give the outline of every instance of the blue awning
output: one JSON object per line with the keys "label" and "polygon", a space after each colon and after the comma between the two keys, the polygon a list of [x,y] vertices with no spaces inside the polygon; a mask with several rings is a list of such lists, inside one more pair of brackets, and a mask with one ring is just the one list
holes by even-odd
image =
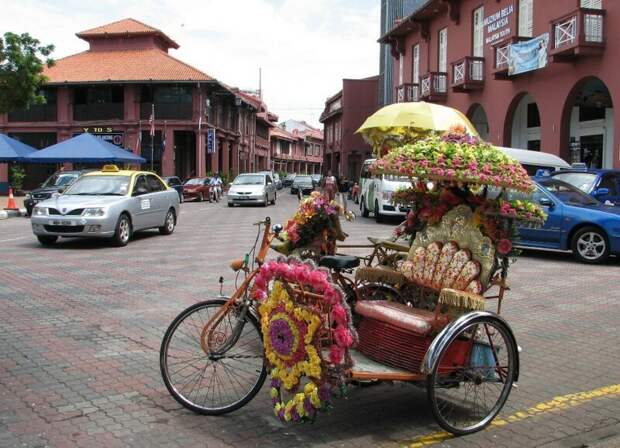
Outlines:
{"label": "blue awning", "polygon": [[17,162],[22,161],[31,154],[37,151],[36,149],[19,141],[4,134],[0,134],[0,162]]}
{"label": "blue awning", "polygon": [[35,163],[62,163],[66,162],[77,163],[97,163],[110,162],[134,164],[140,164],[145,163],[145,159],[128,150],[121,148],[91,134],[84,133],[77,136],[35,152],[25,159],[26,162]]}

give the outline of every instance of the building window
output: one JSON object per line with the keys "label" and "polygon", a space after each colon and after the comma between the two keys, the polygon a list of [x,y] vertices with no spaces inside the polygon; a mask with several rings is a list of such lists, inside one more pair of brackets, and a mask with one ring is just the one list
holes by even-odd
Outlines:
{"label": "building window", "polygon": [[420,46],[421,45],[417,44],[413,47],[412,53],[413,57],[412,58],[413,63],[412,72],[412,83],[417,84],[419,84],[419,77],[420,55]]}
{"label": "building window", "polygon": [[484,16],[484,7],[480,7],[473,11],[473,57],[483,57],[484,43],[484,28],[483,24]]}
{"label": "building window", "polygon": [[540,127],[540,119],[539,110],[536,103],[529,103],[527,106],[527,128],[535,128]]}
{"label": "building window", "polygon": [[439,31],[439,35],[438,44],[439,45],[438,52],[438,71],[443,73],[447,72],[447,28],[443,28],[443,29]]}
{"label": "building window", "polygon": [[581,106],[579,109],[579,121],[581,122],[597,120],[601,120],[605,119],[606,114],[606,110],[605,108]]}
{"label": "building window", "polygon": [[533,0],[519,0],[519,17],[518,15],[519,36],[526,37],[533,37]]}
{"label": "building window", "polygon": [[399,80],[398,84],[401,85],[403,84],[404,66],[404,55],[405,54],[401,53],[399,55]]}
{"label": "building window", "polygon": [[536,151],[540,152],[541,146],[541,141],[539,140],[529,140],[527,143],[527,149],[531,151]]}
{"label": "building window", "polygon": [[580,4],[582,8],[595,9],[602,9],[602,0],[581,0]]}

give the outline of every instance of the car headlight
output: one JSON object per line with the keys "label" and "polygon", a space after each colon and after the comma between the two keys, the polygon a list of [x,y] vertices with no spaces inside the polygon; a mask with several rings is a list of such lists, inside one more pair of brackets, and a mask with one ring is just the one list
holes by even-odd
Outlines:
{"label": "car headlight", "polygon": [[391,191],[384,191],[382,195],[383,200],[386,201],[390,201],[392,200],[393,192]]}
{"label": "car headlight", "polygon": [[106,211],[105,208],[86,208],[83,213],[83,216],[90,217],[97,217],[104,216]]}
{"label": "car headlight", "polygon": [[45,207],[35,207],[33,211],[33,214],[36,216],[44,216],[48,214],[48,209]]}

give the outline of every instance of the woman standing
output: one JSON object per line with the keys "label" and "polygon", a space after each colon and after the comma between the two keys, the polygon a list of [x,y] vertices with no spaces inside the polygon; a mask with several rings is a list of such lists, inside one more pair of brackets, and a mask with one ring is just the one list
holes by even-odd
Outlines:
{"label": "woman standing", "polygon": [[337,184],[336,179],[332,174],[331,170],[329,170],[327,176],[325,176],[323,183],[323,192],[327,197],[329,201],[334,200],[337,188]]}

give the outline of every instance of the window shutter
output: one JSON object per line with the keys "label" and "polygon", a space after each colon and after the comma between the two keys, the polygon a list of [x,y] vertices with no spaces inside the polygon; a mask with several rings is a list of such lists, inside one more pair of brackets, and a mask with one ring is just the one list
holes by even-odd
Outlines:
{"label": "window shutter", "polygon": [[533,0],[520,0],[519,5],[519,36],[526,37],[532,37],[533,33]]}
{"label": "window shutter", "polygon": [[598,9],[602,9],[602,0],[581,0],[581,8]]}
{"label": "window shutter", "polygon": [[413,60],[412,79],[412,83],[417,84],[419,84],[419,76],[420,48],[419,44],[416,44],[413,48]]}
{"label": "window shutter", "polygon": [[404,62],[404,56],[401,52],[399,55],[399,76],[398,85],[402,85],[403,83]]}
{"label": "window shutter", "polygon": [[447,72],[447,28],[445,28],[439,31],[439,51],[438,72]]}
{"label": "window shutter", "polygon": [[480,7],[474,11],[473,20],[473,57],[483,57],[484,46],[484,42],[483,38],[484,32],[483,24],[484,16],[484,7]]}

